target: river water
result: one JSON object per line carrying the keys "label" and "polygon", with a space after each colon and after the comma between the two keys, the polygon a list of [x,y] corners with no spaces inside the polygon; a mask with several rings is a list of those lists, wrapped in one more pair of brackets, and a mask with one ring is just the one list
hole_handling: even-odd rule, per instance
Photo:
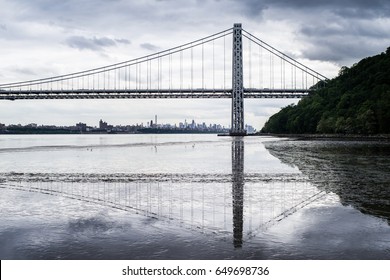
{"label": "river water", "polygon": [[390,259],[390,144],[378,142],[328,141],[301,141],[268,137],[218,137],[214,135],[181,135],[0,135],[0,259]]}

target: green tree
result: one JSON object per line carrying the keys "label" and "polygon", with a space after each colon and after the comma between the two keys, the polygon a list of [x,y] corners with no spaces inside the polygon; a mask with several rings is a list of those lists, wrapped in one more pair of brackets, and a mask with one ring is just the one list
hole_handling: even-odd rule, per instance
{"label": "green tree", "polygon": [[344,66],[340,69],[338,77],[321,84],[322,87],[313,92],[309,95],[301,99],[296,106],[291,105],[284,108],[279,112],[269,118],[262,130],[263,132],[278,133],[352,133],[365,134],[390,133],[390,46],[385,52],[375,56],[363,59],[349,68]]}

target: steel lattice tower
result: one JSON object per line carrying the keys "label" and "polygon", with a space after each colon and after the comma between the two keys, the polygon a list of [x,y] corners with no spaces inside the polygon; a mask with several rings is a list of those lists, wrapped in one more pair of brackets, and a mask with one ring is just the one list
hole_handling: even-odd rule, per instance
{"label": "steel lattice tower", "polygon": [[231,128],[230,135],[246,135],[246,131],[244,128],[244,100],[243,77],[243,58],[242,51],[243,53],[242,42],[242,27],[240,23],[235,23],[233,30],[233,47],[232,80],[232,113]]}

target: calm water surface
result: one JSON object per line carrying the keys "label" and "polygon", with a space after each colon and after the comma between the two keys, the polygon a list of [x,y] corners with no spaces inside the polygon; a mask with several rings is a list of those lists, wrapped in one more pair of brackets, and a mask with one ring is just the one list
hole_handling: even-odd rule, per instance
{"label": "calm water surface", "polygon": [[32,135],[18,136],[0,135],[0,259],[390,259],[390,144],[375,142],[315,141],[296,141],[266,137],[231,138],[212,135],[98,135],[44,136]]}

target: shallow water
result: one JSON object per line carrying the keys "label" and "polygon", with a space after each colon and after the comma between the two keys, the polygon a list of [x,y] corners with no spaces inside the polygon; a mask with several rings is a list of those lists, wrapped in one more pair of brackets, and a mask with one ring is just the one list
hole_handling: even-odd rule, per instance
{"label": "shallow water", "polygon": [[390,178],[390,145],[377,142],[290,141],[267,137],[230,138],[211,135],[72,135],[66,136],[48,135],[2,136],[0,141],[0,259],[390,259]]}

